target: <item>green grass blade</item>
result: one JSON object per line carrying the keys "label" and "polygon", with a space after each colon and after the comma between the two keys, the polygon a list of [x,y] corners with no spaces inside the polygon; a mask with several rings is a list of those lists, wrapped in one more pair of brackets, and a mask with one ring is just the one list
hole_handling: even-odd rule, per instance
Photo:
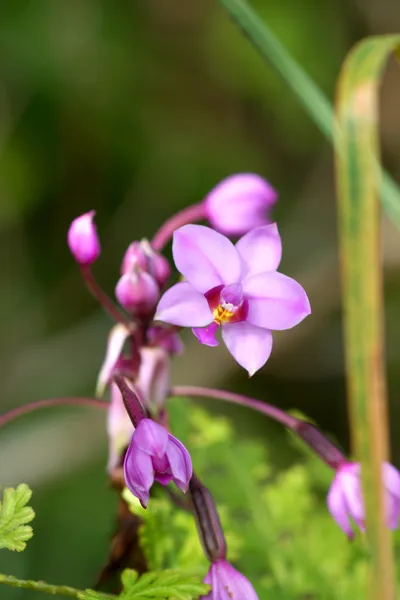
{"label": "green grass blade", "polygon": [[390,532],[384,523],[384,502],[381,481],[381,464],[389,455],[384,354],[381,248],[380,237],[380,208],[378,195],[380,176],[378,93],[383,69],[388,58],[400,43],[400,34],[367,38],[359,43],[349,54],[342,68],[337,88],[336,168],[339,209],[339,233],[341,253],[343,298],[345,315],[345,342],[350,414],[353,441],[356,454],[361,461],[367,512],[367,532],[371,554],[370,590],[372,599],[395,600],[393,556]]}
{"label": "green grass blade", "polygon": [[[255,12],[246,0],[219,0],[250,42],[255,48],[281,76],[287,85],[297,97],[311,118],[327,138],[332,142],[333,136],[333,109],[327,97],[301,66],[289,53],[268,27]],[[400,228],[400,189],[388,174],[384,172],[381,183],[381,198],[385,212]]]}

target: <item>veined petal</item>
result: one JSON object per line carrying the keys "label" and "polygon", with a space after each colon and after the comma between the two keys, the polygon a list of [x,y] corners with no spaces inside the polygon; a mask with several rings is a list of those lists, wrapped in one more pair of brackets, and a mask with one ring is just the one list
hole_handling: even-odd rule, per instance
{"label": "veined petal", "polygon": [[187,491],[189,482],[192,476],[193,471],[191,458],[189,453],[183,444],[173,436],[169,434],[169,441],[166,453],[169,463],[171,473],[172,473],[174,482],[178,488],[185,492]]}
{"label": "veined petal", "polygon": [[282,252],[282,245],[280,236],[278,230],[277,223],[255,228],[241,238],[236,244],[236,248],[242,260],[242,277],[270,271],[276,271],[280,263]]}
{"label": "veined petal", "polygon": [[248,312],[247,319],[249,323],[272,330],[280,330],[289,329],[295,326],[311,313],[310,303],[302,286],[293,279],[278,272],[268,272],[251,276],[245,279],[243,283],[244,294],[248,301]]}
{"label": "veined petal", "polygon": [[192,328],[192,332],[202,344],[212,347],[215,347],[219,345],[219,343],[215,336],[217,331],[218,327],[217,323],[213,322],[209,326],[201,328]]}
{"label": "veined petal", "polygon": [[247,370],[250,377],[265,364],[271,354],[272,348],[272,336],[271,331],[251,324],[245,321],[222,325],[222,337],[229,351],[238,363]]}
{"label": "veined petal", "polygon": [[210,228],[199,225],[185,225],[174,232],[172,249],[175,265],[179,271],[198,292],[204,293],[211,289],[220,285],[228,285],[240,280],[241,266],[240,259],[236,248],[228,238]]}
{"label": "veined petal", "polygon": [[159,457],[159,458],[163,457],[167,449],[168,441],[168,433],[166,429],[154,421],[148,418],[144,418],[139,423],[133,435],[131,444],[138,448],[143,452],[149,455]]}
{"label": "veined petal", "polygon": [[214,320],[206,298],[200,293],[189,283],[185,282],[181,282],[173,286],[164,293],[159,302],[154,320],[163,321],[175,325],[186,327],[203,327],[208,325]]}
{"label": "veined petal", "polygon": [[124,462],[124,473],[126,485],[130,490],[140,501],[143,506],[146,507],[149,499],[149,491],[154,482],[154,472],[150,455],[143,453],[140,449],[135,447],[131,443],[128,448]]}
{"label": "veined petal", "polygon": [[335,479],[329,491],[327,498],[327,502],[328,508],[332,516],[339,526],[349,538],[353,538],[354,534],[352,529],[347,511],[345,499],[340,486]]}

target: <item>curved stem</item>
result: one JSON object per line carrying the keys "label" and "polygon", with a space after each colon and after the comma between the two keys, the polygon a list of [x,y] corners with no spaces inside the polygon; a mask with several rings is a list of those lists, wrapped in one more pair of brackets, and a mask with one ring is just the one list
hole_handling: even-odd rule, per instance
{"label": "curved stem", "polygon": [[[48,584],[42,581],[22,580],[16,578],[16,577],[0,574],[0,584],[4,584],[12,587],[33,590],[53,595],[61,595],[73,598],[79,599],[83,597],[85,593],[83,590],[79,590],[68,586]],[[116,595],[100,593],[102,598],[117,599]]]}
{"label": "curved stem", "polygon": [[188,396],[214,398],[243,406],[255,410],[264,414],[290,429],[300,437],[330,468],[337,469],[346,459],[345,455],[316,427],[307,421],[291,416],[284,411],[276,407],[269,404],[246,396],[223,390],[193,386],[177,386],[171,389],[171,394],[175,396]]}
{"label": "curved stem", "polygon": [[82,397],[75,398],[66,397],[64,398],[57,398],[41,400],[37,401],[15,408],[0,416],[0,428],[6,424],[21,416],[25,415],[40,409],[49,407],[71,405],[90,406],[104,409],[108,409],[109,403],[99,399]]}
{"label": "curved stem", "polygon": [[288,428],[296,430],[299,420],[283,411],[271,405],[255,399],[239,394],[217,389],[194,386],[177,386],[172,388],[171,394],[175,396],[190,396],[210,398],[214,398],[247,407],[262,413],[279,422]]}
{"label": "curved stem", "polygon": [[184,225],[202,220],[206,218],[203,201],[188,207],[180,211],[167,220],[159,229],[154,236],[151,244],[154,250],[161,251],[171,238],[176,229]]}
{"label": "curved stem", "polygon": [[100,286],[97,282],[89,266],[80,265],[80,269],[82,277],[88,289],[93,296],[115,321],[124,325],[130,332],[135,332],[136,326],[116,305],[112,300]]}

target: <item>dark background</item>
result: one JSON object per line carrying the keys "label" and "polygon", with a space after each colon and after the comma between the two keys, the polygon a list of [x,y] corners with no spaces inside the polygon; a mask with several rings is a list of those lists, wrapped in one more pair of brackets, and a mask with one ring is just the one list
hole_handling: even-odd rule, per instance
{"label": "dark background", "polygon": [[[66,232],[72,218],[94,207],[103,250],[94,272],[112,295],[124,249],[132,240],[152,235],[163,220],[176,210],[200,200],[221,178],[242,170],[263,174],[279,191],[280,199],[275,212],[283,239],[284,255],[281,270],[300,281],[309,294],[314,315],[292,331],[275,334],[275,351],[266,366],[251,380],[237,367],[223,346],[215,350],[200,346],[190,333],[186,337],[186,353],[174,362],[173,383],[223,386],[307,413],[348,448],[338,272],[333,157],[329,146],[278,75],[264,64],[215,0],[15,0],[0,4],[0,250],[2,270],[0,304],[0,411],[47,396],[92,395],[111,323],[86,291],[66,245]],[[0,486],[26,482],[34,489],[35,537],[25,554],[0,553],[0,571],[79,586],[91,586],[106,553],[114,516],[115,496],[107,487],[105,465],[108,452],[103,415],[87,409],[54,409],[21,419],[0,432]],[[400,30],[400,7],[392,0],[323,0],[259,0],[252,2],[269,26],[331,99],[340,66],[352,44],[365,35]],[[396,434],[399,418],[400,268],[400,235],[386,220],[383,225],[387,312],[387,353],[394,462],[400,463],[400,443]],[[398,180],[400,175],[399,74],[393,60],[389,67],[382,94],[382,143],[385,162]],[[228,412],[237,420],[238,435],[269,436],[280,431],[256,416],[237,409]],[[6,598],[28,597],[24,591],[5,591]],[[207,405],[217,412],[228,411],[216,401]],[[284,460],[285,448],[277,454],[277,461]]]}

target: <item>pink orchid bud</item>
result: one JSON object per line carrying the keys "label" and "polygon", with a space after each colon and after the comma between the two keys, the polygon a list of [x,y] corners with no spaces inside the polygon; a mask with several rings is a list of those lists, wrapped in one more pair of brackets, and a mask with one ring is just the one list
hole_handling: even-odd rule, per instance
{"label": "pink orchid bud", "polygon": [[211,591],[205,596],[201,596],[201,600],[258,600],[258,597],[251,583],[238,571],[231,566],[225,559],[215,561],[211,565],[209,571],[203,582],[211,586]]}
{"label": "pink orchid bud", "polygon": [[154,278],[148,273],[138,268],[129,273],[122,275],[118,282],[115,290],[116,298],[123,308],[134,315],[147,315],[151,313],[157,304],[159,297],[159,288]]}
{"label": "pink orchid bud", "polygon": [[[338,467],[327,498],[328,507],[331,514],[340,527],[350,539],[355,535],[350,521],[350,517],[361,531],[365,531],[365,509],[361,481],[361,464],[345,461]],[[400,473],[394,466],[385,462],[382,466],[382,479],[385,495],[385,515],[388,528],[393,530],[397,528],[400,514]]]}
{"label": "pink orchid bud", "polygon": [[139,423],[132,436],[131,441],[125,456],[124,464],[125,482],[131,493],[139,499],[143,507],[147,506],[149,499],[149,492],[155,480],[165,486],[172,480],[181,491],[186,492],[192,475],[192,462],[189,453],[182,443],[168,432],[165,428],[148,418],[144,418]]}
{"label": "pink orchid bud", "polygon": [[83,266],[88,266],[97,260],[100,254],[100,244],[95,225],[94,226],[93,220],[95,213],[96,212],[92,210],[73,220],[68,231],[68,246],[76,261]]}
{"label": "pink orchid bud", "polygon": [[125,253],[121,267],[121,274],[123,275],[131,272],[138,267],[152,276],[156,281],[160,287],[163,287],[171,274],[171,269],[168,260],[160,254],[154,251],[147,240],[143,240],[140,242],[136,241],[132,242]]}
{"label": "pink orchid bud", "polygon": [[212,227],[223,234],[235,236],[242,235],[257,227],[269,224],[271,220],[269,216],[270,211],[277,199],[277,193],[267,181],[256,174],[245,173],[229,176],[214,187],[204,200],[204,206],[207,217]]}

